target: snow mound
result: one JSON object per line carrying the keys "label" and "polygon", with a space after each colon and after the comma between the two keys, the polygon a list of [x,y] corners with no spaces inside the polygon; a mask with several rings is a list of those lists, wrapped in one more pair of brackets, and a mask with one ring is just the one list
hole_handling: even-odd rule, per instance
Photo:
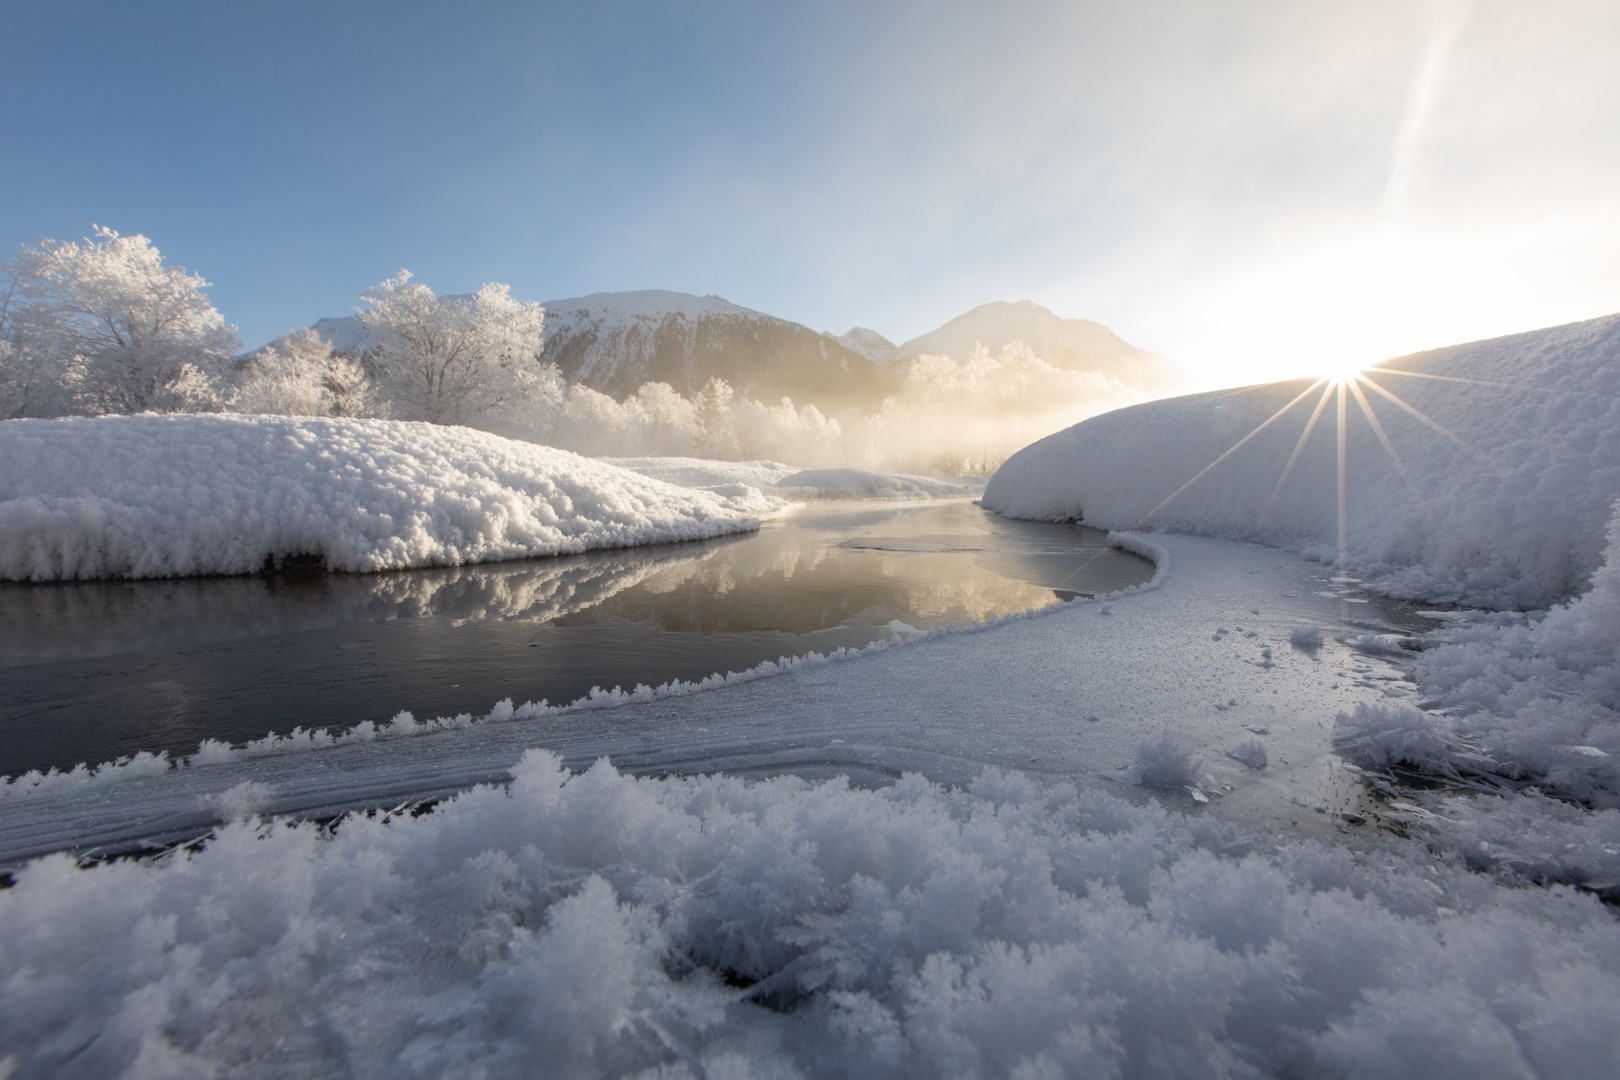
{"label": "snow mound", "polygon": [[[1408,408],[1363,383],[1358,387],[1381,427],[1369,423],[1354,392],[1346,394],[1347,538],[1351,569],[1376,589],[1394,595],[1493,607],[1541,608],[1578,593],[1601,563],[1610,506],[1620,494],[1620,314],[1576,324],[1417,354],[1368,369],[1364,374]],[[1338,558],[1337,400],[1331,393],[1309,440],[1300,441],[1323,394],[1309,379],[1157,401],[1101,415],[1033,444],[1011,457],[985,488],[984,505],[1011,517],[1040,519],[1078,518],[1103,529],[1156,527],[1265,540],[1329,560]],[[1247,438],[1292,401],[1287,413]]]}
{"label": "snow mound", "polygon": [[917,499],[958,496],[971,492],[973,488],[958,482],[908,474],[890,474],[855,468],[830,468],[806,469],[770,461],[733,462],[681,457],[603,458],[611,464],[669,483],[717,492],[731,491],[735,485],[745,485],[786,500],[841,499]]}
{"label": "snow mound", "polygon": [[331,570],[364,571],[469,563],[706,538],[756,529],[758,516],[783,505],[752,490],[722,495],[672,485],[574,454],[469,429],[399,421],[241,416],[146,416],[4,421],[0,434],[0,580],[47,580],[247,573],[290,557],[318,558]]}
{"label": "snow mound", "polygon": [[11,1076],[262,1074],[313,1076],[466,1075],[618,1075],[1058,1076],[1067,1075],[1608,1076],[1620,1023],[1620,938],[1601,904],[1568,891],[1509,889],[1427,858],[1417,845],[1361,863],[1346,852],[1303,843],[1261,851],[1208,837],[1164,810],[989,770],[968,790],[948,790],[911,776],[877,792],[787,778],[752,783],[730,777],[631,779],[604,763],[571,775],[546,751],[531,751],[514,767],[511,788],[478,787],[420,816],[350,816],[331,828],[242,821],[222,826],[201,851],[81,869],[63,855],[29,865],[0,896],[0,1052]]}

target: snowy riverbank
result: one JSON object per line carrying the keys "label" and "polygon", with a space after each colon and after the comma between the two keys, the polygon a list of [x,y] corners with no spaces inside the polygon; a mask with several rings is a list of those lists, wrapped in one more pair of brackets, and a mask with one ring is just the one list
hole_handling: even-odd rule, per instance
{"label": "snowy riverbank", "polygon": [[0,433],[0,579],[41,581],[106,577],[136,578],[249,573],[290,557],[317,558],[332,570],[365,571],[480,562],[713,537],[756,529],[759,517],[786,504],[740,484],[724,494],[679,487],[571,453],[469,429],[399,421],[235,416],[144,415],[87,419],[4,421]]}
{"label": "snowy riverbank", "polygon": [[[1111,1070],[1120,1075],[1604,1076],[1620,1025],[1620,937],[1611,914],[1590,895],[1513,886],[1377,828],[1331,748],[1333,713],[1414,695],[1374,626],[1338,630],[1329,570],[1272,548],[1162,535],[1160,587],[1011,621],[985,633],[950,633],[707,693],[517,721],[510,711],[471,727],[121,778],[50,797],[0,800],[8,844],[33,830],[151,829],[260,811],[341,809],[346,798],[381,806],[516,775],[509,789],[480,787],[421,815],[347,819],[328,838],[314,826],[229,825],[199,853],[78,871],[60,855],[31,866],[0,899],[1,1045],[19,1050],[19,1076],[158,1061],[167,1069],[264,1060],[309,1075],[525,1071],[537,1056],[574,1075],[792,1070],[805,1074],[937,1076]],[[550,754],[583,771],[598,754],[659,776],[698,756],[752,776],[790,771],[882,781],[904,767],[968,786],[950,791],[916,775],[872,791],[790,778],[632,778],[604,765],[570,777]],[[1167,729],[1191,762],[1157,792],[1131,783],[1148,767],[1175,771],[1155,740]],[[1268,750],[1263,768],[1226,756],[1254,741]]]}

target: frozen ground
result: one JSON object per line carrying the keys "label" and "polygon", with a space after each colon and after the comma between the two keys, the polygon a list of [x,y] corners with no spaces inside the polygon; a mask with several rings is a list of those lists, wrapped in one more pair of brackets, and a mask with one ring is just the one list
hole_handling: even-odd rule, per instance
{"label": "frozen ground", "polygon": [[571,453],[467,429],[399,421],[233,416],[147,416],[5,421],[0,429],[0,579],[41,581],[105,577],[157,577],[251,572],[289,557],[318,557],[332,570],[363,571],[478,562],[719,536],[756,529],[759,515],[779,510],[785,503],[740,485],[723,495],[675,486]]}

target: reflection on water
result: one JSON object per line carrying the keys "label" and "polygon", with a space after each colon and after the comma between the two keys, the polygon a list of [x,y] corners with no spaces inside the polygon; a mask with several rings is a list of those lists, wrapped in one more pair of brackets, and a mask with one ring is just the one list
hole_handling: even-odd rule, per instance
{"label": "reflection on water", "polygon": [[747,537],[511,563],[369,575],[290,574],[262,577],[0,586],[0,774],[104,760],[145,748],[189,753],[203,737],[240,741],[270,732],[384,719],[403,707],[421,714],[482,713],[497,699],[568,701],[600,686],[651,684],[749,667],[763,660],[868,643],[901,630],[981,620],[1075,595],[1111,591],[1148,579],[1152,567],[1142,559],[1104,548],[1105,534],[1079,526],[1011,522],[962,501],[903,506],[832,504],[809,508]]}
{"label": "reflection on water", "polygon": [[372,574],[291,573],[272,576],[194,578],[164,581],[90,582],[0,587],[0,666],[102,656],[155,648],[179,649],[238,639],[320,630],[354,622],[433,617],[452,625],[491,618],[547,620],[600,602],[667,566],[688,568],[736,537],[705,544],[659,546],[520,562]]}

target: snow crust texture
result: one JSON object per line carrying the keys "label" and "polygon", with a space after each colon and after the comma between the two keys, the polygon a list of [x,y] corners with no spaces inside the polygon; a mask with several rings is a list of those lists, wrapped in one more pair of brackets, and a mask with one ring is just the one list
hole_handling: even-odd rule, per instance
{"label": "snow crust texture", "polygon": [[1505,890],[1408,849],[1363,859],[1306,842],[1263,850],[1165,812],[992,769],[967,790],[946,790],[912,775],[879,792],[792,779],[626,778],[605,763],[572,775],[549,752],[531,751],[514,767],[511,788],[477,787],[419,817],[351,816],[332,829],[262,823],[250,815],[261,794],[245,788],[219,798],[220,810],[244,814],[199,852],[81,869],[61,855],[28,866],[0,899],[0,1059],[9,1076],[533,1076],[539,1062],[551,1076],[1097,1076],[1608,1077],[1620,1048],[1620,937],[1596,900],[1564,890]]}
{"label": "snow crust texture", "polygon": [[0,431],[0,579],[39,581],[112,577],[141,578],[252,572],[292,556],[318,557],[329,570],[364,571],[479,562],[712,537],[757,529],[758,515],[780,509],[782,502],[739,487],[729,495],[678,487],[571,453],[467,429],[398,421],[234,416],[146,416],[5,421]]}
{"label": "snow crust texture", "polygon": [[[1620,315],[1419,354],[1367,369],[1368,379],[1402,403],[1363,383],[1345,395],[1347,539],[1351,570],[1388,594],[1500,608],[1545,608],[1582,590],[1601,563],[1611,506],[1620,494]],[[1310,438],[1300,441],[1324,390],[1303,380],[1151,402],[1095,417],[1031,445],[1009,459],[987,485],[983,505],[1013,517],[1047,519],[1074,517],[1103,528],[1157,527],[1277,542],[1332,561],[1338,553],[1337,397],[1330,394]],[[1359,391],[1380,425],[1372,426],[1355,396]],[[1249,437],[1292,401],[1289,412]]]}

